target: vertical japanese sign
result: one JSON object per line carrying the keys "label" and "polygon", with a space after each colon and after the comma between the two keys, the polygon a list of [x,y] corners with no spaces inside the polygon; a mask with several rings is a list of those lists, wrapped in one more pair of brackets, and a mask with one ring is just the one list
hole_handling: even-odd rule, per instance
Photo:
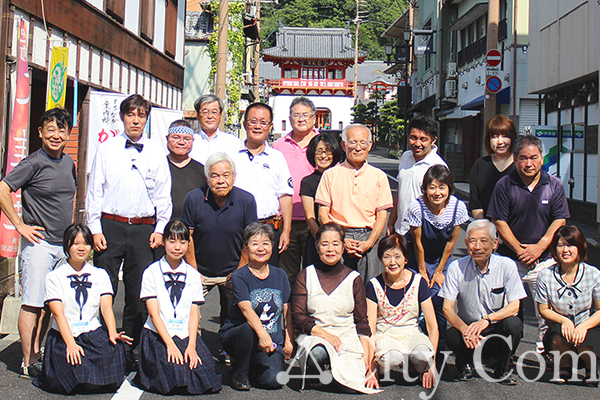
{"label": "vertical japanese sign", "polygon": [[[28,134],[27,130],[29,118],[30,92],[30,78],[27,59],[28,53],[28,34],[26,24],[24,20],[20,18],[19,25],[19,49],[17,69],[17,75],[16,92],[7,150],[7,159],[6,174],[10,173],[14,168],[23,158],[27,157],[28,151]],[[0,256],[7,257],[15,257],[18,252],[18,240],[19,236],[14,227],[7,217],[2,213],[0,217]],[[13,203],[19,216],[21,215],[21,190],[11,193]]]}
{"label": "vertical japanese sign", "polygon": [[87,172],[90,172],[92,163],[95,156],[98,145],[120,134],[124,128],[119,114],[121,102],[128,96],[124,94],[95,91],[90,92],[89,117],[88,123],[89,131],[87,167]]}
{"label": "vertical japanese sign", "polygon": [[59,106],[64,108],[66,96],[67,78],[68,48],[66,47],[58,47],[54,46],[52,50],[51,62],[48,72],[47,105],[47,110]]}

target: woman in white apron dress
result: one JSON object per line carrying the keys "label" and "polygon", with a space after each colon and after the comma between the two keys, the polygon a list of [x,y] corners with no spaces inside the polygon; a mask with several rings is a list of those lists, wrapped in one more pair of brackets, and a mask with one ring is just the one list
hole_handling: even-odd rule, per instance
{"label": "woman in white apron dress", "polygon": [[[367,321],[364,285],[358,273],[340,263],[344,248],[344,229],[336,223],[327,223],[320,227],[316,235],[317,251],[321,259],[298,274],[292,294],[292,311],[295,324],[301,332],[297,339],[298,345],[298,356],[304,375],[326,377],[325,371],[329,367],[331,371],[330,375],[337,383],[352,391],[369,394],[378,392],[374,387],[377,383],[374,375],[368,373],[373,351],[370,341],[371,331]],[[321,383],[327,383],[327,379],[321,379]]]}

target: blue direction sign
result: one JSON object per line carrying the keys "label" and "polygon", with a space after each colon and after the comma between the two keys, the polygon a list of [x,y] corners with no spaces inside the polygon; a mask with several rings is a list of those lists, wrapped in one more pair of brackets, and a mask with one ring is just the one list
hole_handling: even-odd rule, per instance
{"label": "blue direction sign", "polygon": [[501,79],[497,76],[489,76],[486,81],[486,88],[489,92],[494,94],[499,92],[502,88],[502,83]]}

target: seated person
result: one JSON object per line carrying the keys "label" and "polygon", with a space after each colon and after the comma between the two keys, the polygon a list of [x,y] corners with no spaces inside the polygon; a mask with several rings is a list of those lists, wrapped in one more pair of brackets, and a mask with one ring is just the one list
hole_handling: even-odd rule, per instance
{"label": "seated person", "polygon": [[[125,352],[122,342],[130,344],[133,340],[122,333],[117,333],[113,308],[113,293],[110,279],[105,270],[93,266],[87,262],[92,248],[93,238],[89,228],[81,224],[71,224],[64,232],[63,247],[67,258],[47,275],[46,292],[46,301],[54,317],[53,325],[47,336],[41,374],[32,383],[46,391],[70,394],[83,385],[103,386],[107,389],[113,391],[119,387],[124,379],[125,371]],[[100,313],[106,326],[106,330],[101,326]]]}
{"label": "seated person", "polygon": [[333,379],[340,385],[340,389],[346,392],[376,393],[376,377],[369,373],[373,352],[370,342],[371,330],[368,323],[365,290],[360,274],[341,263],[344,247],[345,229],[332,221],[320,226],[316,234],[316,246],[320,259],[313,265],[301,271],[297,276],[292,295],[292,313],[294,322],[301,332],[297,339],[300,364],[304,372],[309,371],[308,375],[320,374],[330,366]]}
{"label": "seated person", "polygon": [[504,336],[512,345],[511,350],[505,341],[499,339],[496,346],[488,346],[494,353],[497,363],[492,377],[502,384],[513,385],[517,383],[508,371],[509,361],[519,344],[522,336],[523,324],[517,315],[519,309],[520,299],[527,297],[520,279],[515,262],[509,258],[492,254],[498,245],[495,225],[483,218],[469,224],[465,241],[469,255],[452,262],[448,269],[445,281],[439,294],[444,300],[443,310],[447,320],[452,326],[446,333],[446,344],[456,357],[456,365],[460,372],[458,380],[468,380],[474,377],[473,354],[475,349],[486,343],[484,337],[492,334]]}
{"label": "seated person", "polygon": [[[594,387],[598,386],[597,371],[592,371],[592,366],[598,365],[598,355],[600,355],[600,292],[600,272],[597,268],[585,263],[587,251],[587,242],[581,231],[576,226],[563,226],[556,231],[550,246],[551,255],[557,263],[539,273],[535,298],[540,314],[545,320],[548,326],[544,339],[544,346],[547,352],[556,351],[561,354],[567,351],[580,354],[585,363],[587,384]],[[562,383],[571,379],[573,357],[564,354],[560,359],[560,369],[558,381]]]}
{"label": "seated person", "polygon": [[243,236],[244,247],[248,256],[248,264],[234,271],[232,276],[233,300],[229,316],[219,333],[225,351],[231,356],[233,369],[233,389],[247,391],[252,386],[269,389],[279,389],[284,385],[277,380],[277,374],[286,369],[284,358],[289,358],[293,350],[294,329],[288,307],[288,302],[290,295],[290,287],[287,274],[283,269],[269,265],[273,249],[274,231],[270,225],[253,222],[245,228]]}
{"label": "seated person", "polygon": [[[409,257],[409,248],[405,238],[395,233],[382,239],[378,247],[378,255],[384,267],[384,272],[368,282],[366,289],[368,319],[371,331],[375,333],[375,352],[371,371],[379,370],[379,374],[389,374],[389,371],[401,367],[410,367],[403,362],[410,359],[410,364],[421,376],[423,388],[430,389],[435,385],[433,369],[439,334],[431,296],[427,283],[421,275],[413,272],[405,267]],[[419,327],[418,320],[422,309],[429,336],[424,335]]]}

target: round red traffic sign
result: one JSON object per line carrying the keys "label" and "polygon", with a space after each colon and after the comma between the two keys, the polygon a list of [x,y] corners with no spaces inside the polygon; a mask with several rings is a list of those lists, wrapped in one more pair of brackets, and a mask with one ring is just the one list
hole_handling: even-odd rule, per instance
{"label": "round red traffic sign", "polygon": [[487,78],[486,83],[486,88],[489,92],[494,94],[499,92],[502,88],[502,83],[501,79],[497,76],[491,76]]}
{"label": "round red traffic sign", "polygon": [[494,67],[499,65],[502,61],[502,56],[501,52],[496,49],[490,49],[486,54],[486,61],[487,65]]}

